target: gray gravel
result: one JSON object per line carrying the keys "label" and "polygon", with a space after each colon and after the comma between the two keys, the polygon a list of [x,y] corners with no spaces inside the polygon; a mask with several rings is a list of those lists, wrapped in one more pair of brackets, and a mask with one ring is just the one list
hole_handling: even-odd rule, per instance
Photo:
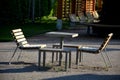
{"label": "gray gravel", "polygon": [[[14,59],[12,60],[12,64],[10,65],[9,66],[8,62],[13,53],[14,48],[15,50],[16,45],[13,41],[9,42],[0,42],[0,80],[120,80],[120,60],[119,62],[120,56],[120,38],[118,39],[112,38],[107,49],[108,50],[108,54],[110,58],[112,64],[112,68],[108,68],[110,69],[107,71],[103,68],[104,64],[99,54],[97,55],[85,54],[84,56],[84,60],[83,62],[84,66],[80,66],[77,70],[75,64],[75,51],[73,48],[72,55],[72,69],[67,71],[68,72],[63,71],[61,67],[55,66],[56,65],[52,66],[50,63],[51,59],[51,54],[47,54],[47,66],[44,70],[41,66],[41,70],[38,70],[37,64],[38,62],[38,51],[31,50],[29,51],[22,51],[22,55],[17,63],[16,59],[20,51],[18,50],[17,54],[16,54]],[[102,42],[104,38],[102,37],[95,36],[91,35],[87,35],[84,29],[75,29],[73,30],[63,30],[61,31],[70,32],[75,32],[79,33],[79,37],[73,39],[69,38],[65,38],[65,43],[80,44],[80,45],[99,46]],[[54,43],[59,43],[59,39],[57,37],[57,39],[45,36],[46,35],[38,35],[31,37],[27,38],[29,43],[37,44],[42,43],[46,43],[48,47],[52,47],[50,46]],[[97,68],[97,69],[94,67],[95,65]]]}

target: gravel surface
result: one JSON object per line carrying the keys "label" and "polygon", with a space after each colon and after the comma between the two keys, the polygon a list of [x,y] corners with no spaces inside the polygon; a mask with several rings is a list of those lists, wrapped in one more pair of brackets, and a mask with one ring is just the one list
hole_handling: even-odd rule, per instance
{"label": "gravel surface", "polygon": [[[17,61],[17,57],[20,51],[19,49],[15,56],[16,57],[12,60],[12,64],[10,65],[8,64],[10,57],[11,57],[16,46],[15,42],[0,42],[0,80],[120,80],[120,60],[119,62],[120,56],[120,38],[118,39],[112,38],[107,49],[108,50],[108,54],[110,58],[112,64],[112,68],[108,68],[110,69],[107,71],[103,68],[104,66],[104,64],[99,54],[95,55],[89,54],[84,54],[83,66],[79,66],[78,69],[75,64],[75,49],[71,49],[72,51],[72,68],[70,69],[66,72],[64,71],[64,67],[57,66],[57,62],[55,62],[53,66],[51,63],[51,54],[47,54],[47,57],[46,68],[41,68],[39,71],[37,66],[38,64],[38,51],[36,50],[22,51],[22,54],[19,60],[20,61]],[[73,29],[71,30],[63,30],[61,31],[70,32],[75,32],[79,33],[79,36],[76,38],[65,38],[65,43],[80,44],[80,45],[99,46],[102,42],[104,38],[94,35],[87,35],[85,30],[83,29]],[[59,38],[54,38],[43,35],[38,35],[31,37],[27,38],[29,43],[37,44],[41,43],[45,43],[49,48],[54,43],[59,43]],[[64,65],[64,62],[63,63]]]}

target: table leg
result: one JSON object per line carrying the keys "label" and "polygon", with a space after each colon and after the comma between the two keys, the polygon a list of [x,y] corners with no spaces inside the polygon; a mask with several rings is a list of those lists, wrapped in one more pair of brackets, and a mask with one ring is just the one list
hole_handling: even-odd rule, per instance
{"label": "table leg", "polygon": [[38,67],[42,66],[41,65],[41,51],[39,51],[38,56]]}
{"label": "table leg", "polygon": [[61,66],[62,60],[62,52],[60,52],[59,55],[59,66]]}
{"label": "table leg", "polygon": [[90,26],[88,26],[87,30],[87,34],[90,34]]}
{"label": "table leg", "polygon": [[52,52],[52,63],[54,63],[54,52]]}
{"label": "table leg", "polygon": [[63,49],[64,42],[63,37],[61,37],[60,44],[60,48]]}
{"label": "table leg", "polygon": [[68,60],[68,52],[66,52],[65,59],[65,68],[66,72],[67,70],[68,62],[67,64]]}
{"label": "table leg", "polygon": [[76,52],[77,50],[76,55],[76,65],[78,65],[79,61],[79,52],[77,47]]}
{"label": "table leg", "polygon": [[45,67],[46,56],[46,52],[44,50],[43,52],[43,67]]}
{"label": "table leg", "polygon": [[69,52],[69,68],[71,68],[71,52]]}
{"label": "table leg", "polygon": [[[60,44],[60,48],[63,49],[64,42],[63,37],[61,37]],[[59,57],[59,65],[61,66],[62,54],[62,52],[60,52]]]}

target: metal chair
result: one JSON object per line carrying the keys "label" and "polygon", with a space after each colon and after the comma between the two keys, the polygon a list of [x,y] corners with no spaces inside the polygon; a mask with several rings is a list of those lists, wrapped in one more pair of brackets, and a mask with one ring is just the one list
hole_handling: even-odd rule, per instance
{"label": "metal chair", "polygon": [[[22,50],[30,50],[34,49],[39,50],[39,48],[43,48],[46,47],[46,44],[29,44],[26,39],[22,31],[22,29],[13,29],[15,30],[11,30],[13,31],[11,32],[15,41],[17,46],[13,53],[13,54],[9,61],[9,64],[11,64],[11,61],[15,55],[15,54],[19,48],[22,52]],[[18,57],[17,60],[20,58],[21,52],[20,52]]]}
{"label": "metal chair", "polygon": [[[104,61],[106,68],[107,71],[109,67],[112,67],[112,65],[111,63],[110,60],[106,52],[108,52],[106,51],[106,48],[111,38],[112,38],[113,35],[113,33],[108,34],[108,36],[106,38],[103,42],[98,49],[97,47],[83,46],[78,50],[78,52],[81,52],[79,53],[80,57],[79,58],[80,58],[80,62],[82,61],[83,58],[82,52],[84,52],[84,53],[99,54],[100,53]],[[109,64],[107,64],[107,60],[108,60],[108,62]],[[103,55],[103,53],[106,53]],[[105,57],[106,56],[106,58]],[[106,59],[107,58],[107,59]]]}
{"label": "metal chair", "polygon": [[87,20],[88,18],[88,23],[96,23],[100,22],[98,13],[96,12],[98,11],[93,11],[92,13],[88,12],[86,12]]}
{"label": "metal chair", "polygon": [[77,19],[77,16],[74,14],[69,14],[69,16],[70,22],[77,23],[81,22],[80,21],[78,17]]}

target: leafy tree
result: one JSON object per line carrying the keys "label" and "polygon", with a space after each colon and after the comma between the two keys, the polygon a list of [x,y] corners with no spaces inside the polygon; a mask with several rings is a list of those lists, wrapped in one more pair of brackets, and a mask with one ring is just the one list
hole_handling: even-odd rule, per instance
{"label": "leafy tree", "polygon": [[34,7],[34,14],[35,12],[34,17],[34,18],[38,17],[47,16],[49,15],[51,10],[51,9],[54,7],[50,6],[54,4],[52,3],[56,0],[34,0],[35,2],[35,6],[32,6],[32,0],[0,0],[0,24],[5,24],[9,25],[10,24],[22,24],[26,22],[26,19],[32,19],[32,12],[33,12],[32,8]]}

